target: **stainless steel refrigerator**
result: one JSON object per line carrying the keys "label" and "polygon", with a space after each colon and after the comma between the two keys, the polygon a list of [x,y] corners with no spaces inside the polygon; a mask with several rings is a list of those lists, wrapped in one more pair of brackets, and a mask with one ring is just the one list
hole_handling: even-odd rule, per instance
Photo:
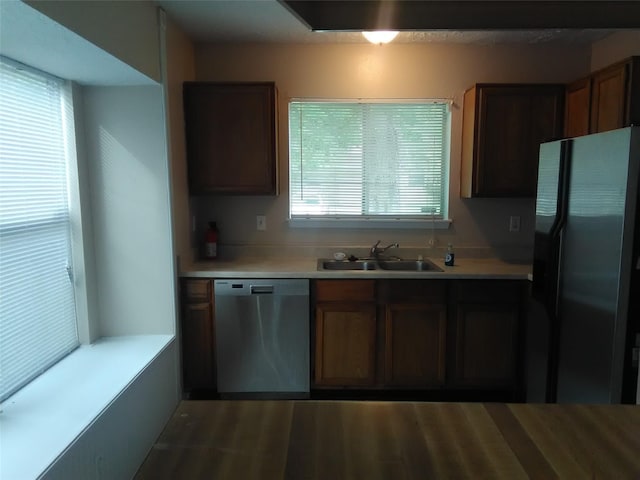
{"label": "stainless steel refrigerator", "polygon": [[638,349],[640,339],[640,127],[631,127],[612,131],[540,144],[532,293],[545,307],[548,325],[537,325],[546,335],[546,401],[564,403],[636,403],[638,379]]}

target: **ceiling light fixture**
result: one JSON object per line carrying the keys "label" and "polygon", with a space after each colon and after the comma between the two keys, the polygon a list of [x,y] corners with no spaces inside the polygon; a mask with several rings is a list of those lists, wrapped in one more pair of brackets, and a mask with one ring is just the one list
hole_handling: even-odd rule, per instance
{"label": "ceiling light fixture", "polygon": [[391,42],[397,35],[399,31],[363,31],[362,33],[365,38],[370,42],[374,44],[385,44]]}

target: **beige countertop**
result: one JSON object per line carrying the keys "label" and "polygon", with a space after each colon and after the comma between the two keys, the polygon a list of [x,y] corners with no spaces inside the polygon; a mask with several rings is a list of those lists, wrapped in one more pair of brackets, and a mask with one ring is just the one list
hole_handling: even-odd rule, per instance
{"label": "beige countertop", "polygon": [[233,260],[222,260],[202,261],[183,266],[180,276],[185,277],[216,278],[306,278],[315,279],[348,278],[352,279],[363,278],[390,278],[413,279],[425,278],[436,279],[498,279],[527,280],[531,272],[531,264],[510,263],[494,258],[456,258],[455,267],[446,267],[441,259],[428,258],[445,271],[439,272],[392,271],[378,269],[362,271],[318,271],[317,266],[317,258],[267,258],[247,257]]}

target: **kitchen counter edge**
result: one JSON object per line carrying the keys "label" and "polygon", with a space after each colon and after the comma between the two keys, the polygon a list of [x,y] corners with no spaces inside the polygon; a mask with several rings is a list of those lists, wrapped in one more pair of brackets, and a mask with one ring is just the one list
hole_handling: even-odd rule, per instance
{"label": "kitchen counter edge", "polygon": [[464,258],[456,259],[456,265],[452,267],[444,266],[443,262],[431,259],[435,264],[442,268],[444,272],[387,271],[381,269],[361,271],[318,271],[317,266],[317,258],[309,259],[270,258],[268,259],[252,258],[233,260],[218,260],[197,262],[181,270],[180,277],[201,278],[291,278],[326,279],[380,279],[384,278],[407,279],[494,279],[527,280],[531,278],[531,264],[511,263],[492,258],[488,259]]}

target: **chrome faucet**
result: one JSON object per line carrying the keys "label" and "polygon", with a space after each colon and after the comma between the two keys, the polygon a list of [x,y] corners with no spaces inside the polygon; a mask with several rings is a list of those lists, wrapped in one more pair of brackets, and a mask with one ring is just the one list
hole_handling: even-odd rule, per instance
{"label": "chrome faucet", "polygon": [[398,243],[392,243],[385,247],[381,247],[377,246],[379,245],[381,241],[379,240],[371,247],[370,252],[370,256],[374,258],[374,259],[378,259],[380,255],[386,251],[391,248],[396,248],[400,247]]}

